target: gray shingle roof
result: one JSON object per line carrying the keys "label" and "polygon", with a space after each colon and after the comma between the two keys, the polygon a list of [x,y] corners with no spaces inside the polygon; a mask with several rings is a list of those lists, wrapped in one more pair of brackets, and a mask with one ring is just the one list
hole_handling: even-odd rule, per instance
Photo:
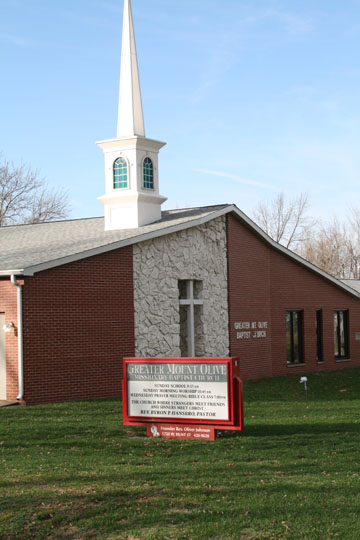
{"label": "gray shingle roof", "polygon": [[184,228],[197,225],[199,221],[211,219],[226,209],[229,205],[221,205],[208,207],[163,211],[161,220],[153,224],[133,229],[104,232],[104,218],[92,218],[27,225],[0,227],[0,273],[7,275],[13,272],[29,274],[50,267],[121,247],[156,236],[160,236]]}
{"label": "gray shingle roof", "polygon": [[104,232],[104,218],[91,218],[39,224],[4,227],[0,227],[0,275],[20,274],[31,275],[37,272],[153,238],[165,235],[181,230],[197,226],[230,212],[270,246],[353,296],[360,298],[360,286],[346,280],[342,282],[274,241],[242,212],[234,205],[224,205],[164,211],[161,220],[153,224],[133,229]]}

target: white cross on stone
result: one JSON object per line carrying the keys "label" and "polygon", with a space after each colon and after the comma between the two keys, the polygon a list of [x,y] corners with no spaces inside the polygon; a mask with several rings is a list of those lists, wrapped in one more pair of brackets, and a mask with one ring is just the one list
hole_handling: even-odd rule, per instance
{"label": "white cross on stone", "polygon": [[194,284],[193,280],[187,280],[186,283],[186,299],[180,299],[180,306],[187,306],[187,347],[188,357],[195,357],[195,316],[194,314],[195,306],[199,305],[203,305],[203,300],[194,298]]}

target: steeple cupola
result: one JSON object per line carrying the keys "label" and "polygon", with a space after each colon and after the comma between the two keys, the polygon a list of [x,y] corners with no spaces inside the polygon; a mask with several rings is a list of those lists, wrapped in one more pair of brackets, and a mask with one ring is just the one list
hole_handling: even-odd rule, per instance
{"label": "steeple cupola", "polygon": [[124,8],[122,42],[118,124],[116,138],[96,143],[103,149],[105,156],[105,195],[98,199],[104,204],[105,214],[105,230],[112,230],[134,228],[149,224],[161,219],[161,204],[167,200],[159,194],[158,152],[166,143],[146,138],[145,133],[138,65],[132,12],[130,0],[124,0]]}

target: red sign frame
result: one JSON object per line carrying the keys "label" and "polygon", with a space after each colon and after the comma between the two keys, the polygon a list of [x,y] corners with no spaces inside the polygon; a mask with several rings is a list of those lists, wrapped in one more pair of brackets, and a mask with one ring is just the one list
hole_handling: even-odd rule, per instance
{"label": "red sign frame", "polygon": [[[243,430],[243,401],[242,382],[240,378],[240,363],[238,358],[124,358],[123,369],[123,425],[129,425],[148,426],[149,424],[158,425],[168,424],[177,425],[195,425],[210,426],[215,429],[228,430]],[[148,365],[161,364],[224,364],[227,368],[227,395],[228,399],[227,408],[227,419],[223,420],[203,418],[165,416],[133,416],[129,414],[129,404],[127,367],[129,363],[150,364]]]}

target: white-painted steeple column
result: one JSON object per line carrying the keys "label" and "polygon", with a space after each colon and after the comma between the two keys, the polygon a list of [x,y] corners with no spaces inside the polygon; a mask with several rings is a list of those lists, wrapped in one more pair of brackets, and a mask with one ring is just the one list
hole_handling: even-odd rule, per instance
{"label": "white-painted steeple column", "polygon": [[145,132],[137,56],[132,12],[130,0],[124,0],[124,7],[120,83],[119,100],[119,112],[116,138],[96,143],[103,149],[105,156],[105,195],[98,199],[104,204],[105,214],[105,230],[112,230],[134,228],[152,223],[161,219],[161,204],[167,200],[159,194],[158,152],[166,143],[146,138]]}
{"label": "white-painted steeple column", "polygon": [[120,81],[119,104],[117,138],[123,137],[136,136],[145,137],[145,133],[140,84],[137,58],[135,38],[131,4],[130,0],[125,0],[124,7],[122,38],[121,65]]}

